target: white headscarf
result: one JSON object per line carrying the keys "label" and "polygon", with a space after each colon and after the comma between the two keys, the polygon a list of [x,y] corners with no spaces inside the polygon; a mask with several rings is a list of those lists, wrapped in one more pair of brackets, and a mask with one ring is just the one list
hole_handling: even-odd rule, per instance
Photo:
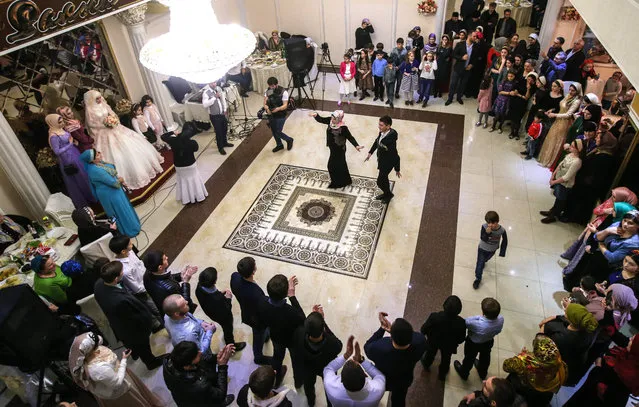
{"label": "white headscarf", "polygon": [[100,92],[95,90],[90,90],[84,94],[85,120],[86,128],[93,137],[93,128],[104,128],[104,121],[109,114],[115,115],[106,102],[103,96],[100,104],[96,103],[96,99],[101,96],[102,96]]}
{"label": "white headscarf", "polygon": [[71,347],[69,358],[69,368],[75,382],[83,388],[88,390],[92,384],[85,374],[85,360],[98,346],[102,345],[103,341],[102,337],[92,332],[89,332],[76,337]]}
{"label": "white headscarf", "polygon": [[591,104],[598,105],[600,106],[601,104],[599,99],[598,96],[593,93],[589,93],[585,95],[587,97]]}

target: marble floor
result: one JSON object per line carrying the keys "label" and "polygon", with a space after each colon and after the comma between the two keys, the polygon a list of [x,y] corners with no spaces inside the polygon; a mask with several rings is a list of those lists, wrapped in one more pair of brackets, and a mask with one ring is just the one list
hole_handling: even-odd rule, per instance
{"label": "marble floor", "polygon": [[[550,208],[553,201],[547,184],[550,173],[533,161],[520,159],[521,143],[474,125],[476,118],[476,104],[474,100],[445,107],[443,99],[431,99],[427,108],[395,104],[403,110],[419,110],[463,116],[463,146],[454,154],[461,154],[461,179],[458,191],[458,211],[456,219],[456,235],[441,237],[455,240],[452,281],[452,292],[461,298],[464,305],[463,316],[479,314],[481,298],[492,296],[500,301],[505,321],[504,332],[497,337],[489,373],[502,376],[501,363],[525,346],[530,346],[540,319],[560,312],[559,300],[563,295],[558,254],[581,232],[577,226],[562,224],[542,225],[537,211]],[[327,323],[343,341],[352,333],[362,344],[378,326],[376,315],[379,311],[388,312],[391,319],[404,315],[408,290],[421,290],[410,283],[423,203],[428,185],[439,180],[429,178],[432,155],[438,124],[395,119],[393,125],[400,135],[399,148],[402,159],[402,179],[394,177],[396,196],[389,207],[368,278],[360,279],[257,256],[257,281],[262,287],[273,274],[297,275],[300,282],[297,295],[305,312],[318,303],[324,306]],[[272,154],[273,142],[269,141],[223,198],[172,262],[171,268],[177,270],[188,264],[204,267],[215,266],[220,273],[219,288],[226,288],[236,263],[245,254],[222,248],[224,244],[278,166],[284,164],[324,169],[329,152],[325,146],[325,126],[315,123],[306,109],[297,109],[288,119],[284,131],[296,138],[294,150]],[[486,267],[483,283],[478,291],[472,288],[476,247],[484,213],[490,209],[497,210],[509,235],[509,247],[506,257],[493,259]],[[147,248],[179,214],[183,206],[174,200],[173,181],[169,181],[150,201],[135,208],[144,220],[144,234],[137,239],[140,247]],[[209,178],[232,155],[220,156],[210,132],[196,136],[201,148],[198,165],[204,177]],[[360,143],[368,147],[376,134],[377,116],[348,114],[356,108],[344,104],[347,124]],[[474,370],[466,383],[453,372],[443,388],[443,406],[457,406],[462,396],[482,386]],[[233,357],[230,367],[229,391],[236,392],[254,368],[249,347]],[[365,150],[359,153],[349,146],[347,156],[351,174],[375,178],[377,168],[374,162],[364,162]],[[163,388],[160,371],[149,376],[143,367],[134,364],[135,370],[168,401],[170,397]],[[237,340],[250,340],[250,329],[240,323],[238,303],[234,302],[235,328]],[[337,83],[334,75],[326,74],[325,101],[337,101]],[[154,337],[155,350],[158,354],[167,350],[168,338],[161,332]],[[257,111],[262,97],[252,92],[248,102],[249,111]],[[214,335],[214,350],[222,345],[221,332]],[[425,380],[425,374],[418,365],[414,381]],[[368,98],[357,105],[383,105]],[[296,405],[305,405],[305,397],[296,394]],[[402,116],[397,109],[386,109],[394,117]],[[292,386],[292,375],[288,375],[284,384]],[[324,405],[324,398],[318,395],[318,405]],[[321,89],[316,89],[315,96],[321,96]],[[266,354],[271,350],[270,343],[265,349]]]}

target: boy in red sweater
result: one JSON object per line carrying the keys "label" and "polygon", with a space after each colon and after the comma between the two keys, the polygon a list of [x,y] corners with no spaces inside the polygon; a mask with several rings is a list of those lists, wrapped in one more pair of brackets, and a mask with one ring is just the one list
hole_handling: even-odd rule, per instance
{"label": "boy in red sweater", "polygon": [[526,147],[526,151],[522,151],[520,154],[525,156],[524,159],[529,160],[533,158],[536,152],[538,144],[539,136],[540,138],[543,128],[542,120],[545,116],[543,111],[539,110],[535,115],[534,120],[531,124],[528,129],[528,133],[526,137],[527,142]]}

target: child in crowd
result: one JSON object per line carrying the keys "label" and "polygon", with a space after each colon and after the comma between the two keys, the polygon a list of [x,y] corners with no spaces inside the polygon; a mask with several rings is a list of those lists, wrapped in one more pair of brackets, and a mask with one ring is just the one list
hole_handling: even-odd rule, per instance
{"label": "child in crowd", "polygon": [[419,103],[423,101],[422,107],[426,107],[430,96],[433,83],[435,79],[435,72],[437,69],[437,63],[435,60],[435,54],[429,51],[424,56],[419,68],[421,72],[419,80],[419,97],[417,102]]}
{"label": "child in crowd", "polygon": [[[504,318],[500,314],[500,304],[496,299],[488,297],[483,299],[481,303],[482,315],[468,317],[465,321],[468,332],[464,346],[464,358],[462,364],[458,361],[454,361],[454,368],[463,380],[467,380],[471,369],[475,366],[481,379],[486,379],[487,374],[490,363],[490,356],[491,350],[494,344],[494,337],[502,331],[504,323]],[[476,360],[479,353],[479,361]]]}
{"label": "child in crowd", "polygon": [[387,92],[387,98],[386,102],[392,109],[394,106],[393,102],[395,97],[394,91],[396,78],[396,73],[397,71],[391,59],[389,59],[385,68],[384,73],[384,81]]}
{"label": "child in crowd", "polygon": [[570,190],[574,185],[576,175],[582,164],[582,155],[584,144],[582,139],[575,140],[567,147],[570,153],[562,160],[554,171],[551,176],[550,183],[555,198],[555,202],[552,208],[547,211],[540,211],[540,214],[545,217],[540,221],[546,224],[555,222],[562,214],[565,209]]}
{"label": "child in crowd", "polygon": [[545,117],[544,111],[540,109],[535,114],[533,122],[528,129],[528,133],[526,138],[527,142],[525,151],[520,153],[525,156],[524,159],[529,160],[533,158],[536,154],[539,137],[541,136],[543,129],[543,121]]}
{"label": "child in crowd", "polygon": [[478,289],[481,281],[485,265],[494,255],[498,248],[500,250],[499,257],[505,257],[508,242],[506,230],[499,223],[499,215],[494,211],[488,211],[485,216],[486,223],[482,225],[480,235],[480,240],[478,248],[478,252],[475,271],[475,280],[473,283],[473,288]]}
{"label": "child in crowd", "polygon": [[155,148],[159,150],[166,148],[170,150],[170,147],[161,138],[165,131],[164,121],[161,116],[157,107],[154,103],[153,99],[148,95],[144,95],[141,100],[141,104],[143,108],[144,115],[149,127],[153,130],[156,136],[157,140],[154,144]]}
{"label": "child in crowd", "polygon": [[155,145],[157,142],[157,137],[154,132],[150,127],[144,115],[141,105],[136,103],[132,105],[131,112],[131,123],[134,130],[141,135],[143,135],[151,144]]}
{"label": "child in crowd", "polygon": [[359,83],[358,85],[361,92],[359,100],[362,100],[366,97],[371,95],[367,91],[373,89],[372,70],[372,62],[369,57],[368,53],[366,49],[362,49],[360,52],[360,57],[357,63],[357,70],[359,79]]}
{"label": "child in crowd", "polygon": [[[396,77],[395,80],[395,93],[394,98],[397,99],[399,98],[399,89],[401,85],[401,80],[402,76],[398,69],[399,65],[405,60],[408,50],[404,47],[404,39],[400,37],[396,42],[396,46],[391,52],[390,57],[392,60],[395,70]],[[387,93],[389,88],[387,86]]]}
{"label": "child in crowd", "polygon": [[462,312],[462,301],[455,295],[451,295],[445,301],[443,305],[443,311],[435,312],[431,313],[421,328],[421,333],[426,336],[427,342],[427,349],[421,360],[423,367],[428,372],[439,349],[441,355],[441,360],[438,375],[438,380],[444,381],[448,372],[452,354],[457,352],[457,348],[459,344],[463,343],[466,336],[466,324],[464,319],[458,315]]}
{"label": "child in crowd", "polygon": [[404,96],[406,105],[414,105],[414,92],[418,90],[418,79],[419,61],[415,61],[415,55],[413,52],[409,52],[405,61],[401,63],[399,69],[402,74],[401,87],[400,89]]}
{"label": "child in crowd", "polygon": [[340,66],[340,74],[342,78],[339,91],[340,95],[340,100],[337,102],[340,107],[344,99],[345,99],[350,106],[351,101],[351,97],[350,95],[356,91],[356,83],[354,77],[356,72],[355,63],[351,59],[351,54],[347,52],[344,55],[344,59]]}
{"label": "child in crowd", "polygon": [[488,124],[489,114],[492,109],[492,84],[493,82],[492,77],[489,72],[489,74],[485,75],[480,85],[480,89],[477,97],[479,116],[476,126],[482,125],[482,122],[485,118],[485,122],[483,124],[483,129],[487,128]]}
{"label": "child in crowd", "polygon": [[388,54],[384,51],[384,44],[380,42],[376,44],[376,49],[373,53],[374,58],[375,57],[379,54],[382,54],[383,59],[387,60],[389,58]]}
{"label": "child in crowd", "polygon": [[382,53],[375,53],[375,59],[372,65],[372,71],[374,82],[374,97],[373,101],[382,100],[383,102],[384,94],[384,73],[387,63],[386,59],[383,58],[384,54]]}
{"label": "child in crowd", "polygon": [[109,244],[109,248],[116,256],[116,260],[123,264],[123,275],[122,284],[124,288],[145,305],[154,317],[152,324],[152,331],[156,332],[160,330],[164,327],[164,320],[162,315],[154,302],[147,292],[143,280],[146,269],[145,265],[137,256],[133,250],[133,244],[130,237],[123,235],[117,235],[110,240]]}
{"label": "child in crowd", "polygon": [[495,131],[498,122],[499,124],[499,134],[503,133],[502,127],[508,112],[510,101],[515,84],[515,79],[516,75],[514,71],[510,70],[507,74],[506,79],[498,87],[498,95],[495,101],[493,111],[494,109],[495,116],[492,127],[490,131],[491,132]]}

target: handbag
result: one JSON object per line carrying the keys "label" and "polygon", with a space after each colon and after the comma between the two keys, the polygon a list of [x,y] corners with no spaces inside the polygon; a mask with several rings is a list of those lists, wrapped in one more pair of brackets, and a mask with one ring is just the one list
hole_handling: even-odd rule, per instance
{"label": "handbag", "polygon": [[66,164],[68,165],[64,165],[63,170],[66,175],[72,176],[78,173],[79,170],[78,169],[74,164]]}

